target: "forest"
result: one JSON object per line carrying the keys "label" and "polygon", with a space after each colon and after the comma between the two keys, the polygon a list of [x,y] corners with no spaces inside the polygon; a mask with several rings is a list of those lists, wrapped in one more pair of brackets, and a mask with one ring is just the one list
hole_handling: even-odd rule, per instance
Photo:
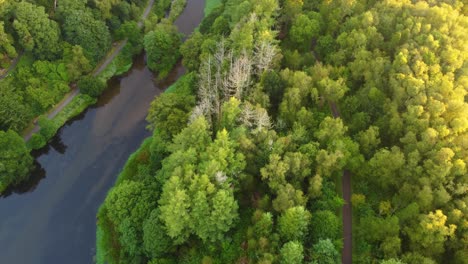
{"label": "forest", "polygon": [[[147,115],[148,129],[152,134],[128,160],[97,213],[96,258],[97,264],[186,264],[193,263],[326,264],[351,263],[342,257],[344,246],[343,222],[352,217],[352,263],[404,264],[468,264],[468,104],[468,5],[462,0],[206,0],[205,17],[195,32],[185,38],[173,24],[183,11],[187,0],[156,0],[149,16],[143,23],[140,19],[148,0],[0,0],[0,187],[0,191],[27,180],[34,161],[29,151],[43,147],[60,127],[44,115],[76,87],[80,88],[80,100],[89,105],[103,92],[110,77],[124,73],[130,68],[134,56],[145,52],[147,65],[157,80],[164,80],[179,61],[186,69],[185,75],[152,102]],[[95,71],[118,41],[128,41],[113,63],[97,76]],[[36,120],[42,129],[26,143],[22,135]],[[351,205],[352,216],[343,215],[342,208]],[[346,187],[352,193],[350,202],[343,198]],[[351,177],[351,186],[343,185],[343,177]],[[62,115],[60,125],[67,121]]]}
{"label": "forest", "polygon": [[188,73],[152,103],[147,118],[149,130],[153,133],[130,158],[98,213],[97,263],[285,263],[342,263],[341,254],[343,248],[342,179],[344,172],[351,174],[352,238],[352,263],[406,264],[468,263],[467,129],[468,53],[468,8],[462,1],[356,0],[313,1],[307,0],[223,0],[209,12],[197,30],[185,41],[160,33],[161,25],[145,37],[144,44],[155,49],[148,49],[149,67],[164,76],[168,68],[156,62],[172,65],[180,55]]}

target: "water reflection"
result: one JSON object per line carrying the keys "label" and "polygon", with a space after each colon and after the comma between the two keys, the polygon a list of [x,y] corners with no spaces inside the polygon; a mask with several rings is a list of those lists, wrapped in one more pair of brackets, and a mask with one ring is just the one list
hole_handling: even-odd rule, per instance
{"label": "water reflection", "polygon": [[39,162],[36,161],[38,160],[34,160],[34,165],[33,163],[34,168],[28,180],[16,186],[10,188],[4,191],[4,192],[0,197],[3,199],[8,197],[13,194],[23,194],[34,191],[38,185],[40,181],[44,179],[46,176],[46,172]]}

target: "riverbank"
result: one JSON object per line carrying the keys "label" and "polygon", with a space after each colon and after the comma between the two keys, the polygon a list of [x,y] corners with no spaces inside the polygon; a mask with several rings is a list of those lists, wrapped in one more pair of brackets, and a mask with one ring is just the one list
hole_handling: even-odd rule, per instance
{"label": "riverbank", "polygon": [[[23,137],[29,148],[33,150],[43,148],[53,137],[62,126],[68,121],[80,114],[90,106],[96,103],[96,99],[81,93],[79,87],[75,87],[66,95],[62,101],[44,115],[34,119],[32,124],[23,132]],[[126,48],[131,48],[128,38],[114,43],[113,47],[102,61],[95,68],[91,74],[95,77],[97,77],[106,82],[113,77],[122,75],[127,72],[131,68],[133,56],[138,54],[129,55],[122,52]],[[137,25],[141,29],[144,25],[143,21],[148,17],[154,5],[155,0],[149,0]],[[43,122],[36,122],[42,118]]]}
{"label": "riverbank", "polygon": [[210,14],[212,10],[221,5],[222,1],[220,0],[206,0],[205,8],[204,9],[204,13],[205,17],[209,15]]}
{"label": "riverbank", "polygon": [[[96,255],[95,259],[97,264],[111,263],[110,258],[115,259],[120,253],[115,245],[110,243],[117,236],[116,231],[107,217],[107,209],[104,202],[100,207],[97,216],[98,220],[96,230]],[[113,186],[109,191],[109,193],[120,185],[123,181],[130,181],[138,177],[139,172],[139,168],[143,167],[147,164],[151,145],[154,139],[150,136],[144,140],[138,149],[134,153],[130,155],[127,161],[118,176]],[[168,87],[163,93],[176,93],[180,94],[184,93],[188,93],[187,85],[193,81],[193,74],[185,74],[177,79],[177,81]]]}
{"label": "riverbank", "polygon": [[[100,207],[97,215],[96,236],[96,253],[95,260],[97,264],[111,263],[119,258],[120,253],[117,238],[117,231],[107,216],[107,208],[104,202]],[[140,146],[128,159],[125,165],[118,176],[115,183],[108,193],[109,194],[119,186],[123,181],[130,180],[138,176],[140,165],[148,161],[144,158],[149,156],[150,146],[152,145],[153,137],[147,137]],[[185,87],[194,80],[194,74],[186,74],[181,76],[171,85],[163,93],[176,93],[178,94],[190,92]],[[179,62],[172,71],[175,75],[180,74],[182,66]],[[188,35],[193,31],[193,28],[186,27],[188,28],[179,28],[179,31]],[[204,12],[206,17],[206,7],[207,1],[205,1]],[[168,83],[166,79],[163,83]],[[186,6],[187,10],[191,8]],[[211,2],[217,2],[217,0]]]}

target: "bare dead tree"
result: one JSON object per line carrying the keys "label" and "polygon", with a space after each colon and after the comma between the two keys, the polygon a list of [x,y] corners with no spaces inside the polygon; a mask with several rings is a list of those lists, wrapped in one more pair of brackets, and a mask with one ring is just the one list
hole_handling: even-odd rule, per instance
{"label": "bare dead tree", "polygon": [[260,131],[264,129],[269,129],[273,126],[270,118],[266,110],[259,106],[254,106],[248,102],[245,102],[242,106],[242,111],[239,117],[239,121],[248,128],[256,132]]}
{"label": "bare dead tree", "polygon": [[253,106],[249,103],[248,102],[243,105],[241,114],[239,116],[239,121],[246,126],[246,127],[251,128],[254,126],[253,119],[254,121],[255,112]]}
{"label": "bare dead tree", "polygon": [[268,71],[271,67],[273,63],[274,58],[276,57],[278,53],[278,49],[276,45],[274,45],[269,41],[263,41],[261,42],[256,44],[254,50],[254,59],[256,71],[257,75],[260,76],[263,72]]}
{"label": "bare dead tree", "polygon": [[209,121],[214,116],[219,116],[221,109],[222,99],[220,95],[220,90],[222,89],[223,77],[223,66],[226,55],[225,41],[223,40],[218,43],[217,50],[213,56],[209,55],[207,59],[202,62],[199,71],[198,94],[198,103],[192,113],[191,119],[192,121],[203,114]]}
{"label": "bare dead tree", "polygon": [[265,129],[269,129],[272,127],[272,123],[270,118],[267,112],[264,108],[257,108],[257,110],[255,113],[255,118],[256,130],[260,131],[261,130]]}
{"label": "bare dead tree", "polygon": [[250,84],[251,80],[252,67],[252,63],[248,55],[244,51],[240,56],[236,58],[231,62],[231,66],[229,72],[224,81],[225,94],[227,98],[231,97],[235,97],[241,99],[243,94]]}

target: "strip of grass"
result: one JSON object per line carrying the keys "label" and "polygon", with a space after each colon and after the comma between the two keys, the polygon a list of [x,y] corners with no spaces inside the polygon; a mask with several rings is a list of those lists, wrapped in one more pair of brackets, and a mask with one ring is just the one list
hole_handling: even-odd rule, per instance
{"label": "strip of grass", "polygon": [[[96,254],[95,259],[97,264],[113,263],[112,260],[118,259],[119,249],[119,244],[116,239],[118,235],[116,233],[113,225],[107,217],[106,205],[104,202],[100,207],[97,216],[98,219],[96,235]],[[149,151],[149,147],[152,141],[152,137],[150,137],[145,139],[139,148],[132,154],[131,154],[124,167],[118,176],[115,185],[107,192],[109,192],[120,184],[125,180],[132,180],[138,173],[138,167],[141,162],[140,156],[145,155],[145,153]]]}
{"label": "strip of grass", "polygon": [[98,76],[102,80],[106,81],[115,76],[118,76],[123,74],[129,71],[133,64],[133,55],[129,55],[130,52],[128,51],[132,49],[130,42],[127,42],[125,46],[123,47],[121,51],[108,65]]}
{"label": "strip of grass", "polygon": [[222,1],[220,0],[204,0],[206,1],[205,4],[204,13],[205,17],[209,15],[213,9],[221,5]]}
{"label": "strip of grass", "polygon": [[[103,232],[100,225],[98,223],[96,233],[96,245],[102,249],[107,248],[103,246],[99,246],[99,245],[103,245],[104,241],[103,234]],[[106,252],[104,250],[100,250],[96,252],[95,261],[95,263],[100,264],[105,264],[105,256]]]}
{"label": "strip of grass", "polygon": [[67,105],[52,119],[47,119],[47,117],[43,117],[40,123],[42,123],[41,130],[37,133],[33,134],[31,138],[27,143],[28,147],[31,149],[39,149],[45,146],[48,142],[65,123],[69,120],[81,113],[91,105],[95,104],[97,100],[87,95],[80,94],[73,98],[71,102]]}

